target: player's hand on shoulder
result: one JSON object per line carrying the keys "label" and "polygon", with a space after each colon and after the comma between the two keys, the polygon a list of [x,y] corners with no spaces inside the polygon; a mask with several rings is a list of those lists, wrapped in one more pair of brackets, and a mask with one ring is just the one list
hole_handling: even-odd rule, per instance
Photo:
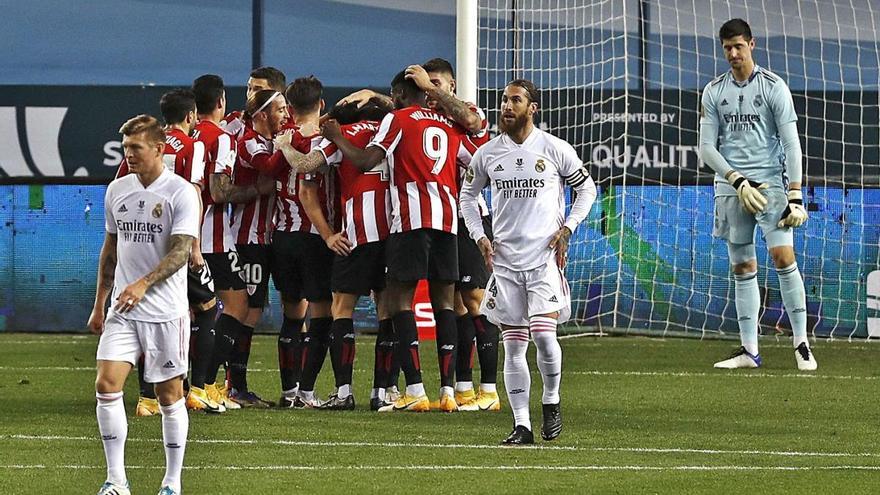
{"label": "player's hand on shoulder", "polygon": [[796,190],[790,190],[787,195],[788,199],[788,204],[782,215],[781,219],[778,223],[778,228],[787,227],[798,227],[804,224],[808,219],[808,215],[803,203],[802,191],[798,189]]}
{"label": "player's hand on shoulder", "polygon": [[99,307],[94,307],[89,317],[87,325],[91,333],[97,335],[101,335],[103,331],[105,316],[105,312],[103,306]]}
{"label": "player's hand on shoulder", "polygon": [[364,106],[373,97],[379,95],[375,91],[368,89],[361,89],[341,99],[337,104],[341,106],[351,103],[357,103],[357,107],[360,108]]}
{"label": "player's hand on shoulder", "polygon": [[342,137],[341,129],[338,122],[334,119],[328,119],[321,125],[320,130],[321,134],[327,139],[335,142]]}
{"label": "player's hand on shoulder", "polygon": [[326,243],[329,249],[338,255],[343,256],[348,256],[351,252],[351,243],[347,238],[344,232],[340,232],[332,235],[326,239]]}
{"label": "player's hand on shoulder", "polygon": [[149,287],[148,283],[142,278],[141,278],[126,287],[120,294],[114,307],[115,311],[121,313],[125,313],[130,311],[144,298],[146,291]]}
{"label": "player's hand on shoulder", "polygon": [[480,238],[477,242],[478,247],[484,259],[487,268],[490,272],[493,271],[493,264],[494,248],[491,241],[485,236]]}
{"label": "player's hand on shoulder", "polygon": [[555,259],[559,268],[564,268],[567,263],[567,254],[570,238],[572,234],[568,227],[562,226],[554,235],[548,247],[551,249],[555,249]]}
{"label": "player's hand on shoulder", "polygon": [[738,198],[745,209],[753,214],[763,211],[767,203],[767,199],[761,191],[768,188],[767,184],[749,180],[737,171],[731,171],[726,177],[727,181],[736,189]]}
{"label": "player's hand on shoulder", "polygon": [[408,66],[405,70],[405,78],[408,79],[413,80],[422,91],[427,91],[432,89],[435,87],[425,69],[420,65],[415,64]]}
{"label": "player's hand on shoulder", "polygon": [[280,132],[273,139],[274,143],[274,147],[277,149],[283,148],[292,147],[292,143],[293,129],[287,129]]}

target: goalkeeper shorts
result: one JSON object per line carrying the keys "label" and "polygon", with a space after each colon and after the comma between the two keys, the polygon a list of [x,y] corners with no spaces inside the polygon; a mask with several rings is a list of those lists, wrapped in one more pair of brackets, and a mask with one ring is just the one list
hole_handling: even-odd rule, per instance
{"label": "goalkeeper shorts", "polygon": [[793,247],[793,235],[790,227],[779,228],[777,225],[780,220],[788,202],[785,191],[780,188],[773,187],[763,191],[768,202],[763,211],[753,215],[744,209],[737,196],[715,196],[713,236],[724,239],[733,244],[754,244],[755,226],[759,225],[768,248],[787,245]]}

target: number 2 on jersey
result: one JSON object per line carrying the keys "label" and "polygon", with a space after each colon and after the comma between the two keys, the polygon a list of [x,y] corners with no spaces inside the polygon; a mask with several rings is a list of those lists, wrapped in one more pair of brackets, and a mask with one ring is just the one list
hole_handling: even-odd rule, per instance
{"label": "number 2 on jersey", "polygon": [[443,130],[437,127],[428,127],[424,130],[423,139],[423,149],[427,157],[435,161],[431,171],[433,175],[438,175],[446,163],[448,150],[448,136]]}

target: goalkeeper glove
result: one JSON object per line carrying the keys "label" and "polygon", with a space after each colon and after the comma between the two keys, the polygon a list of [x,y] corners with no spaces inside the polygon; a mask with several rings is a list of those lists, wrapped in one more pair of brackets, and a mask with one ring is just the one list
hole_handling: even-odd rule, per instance
{"label": "goalkeeper glove", "polygon": [[787,195],[788,199],[788,204],[782,215],[781,219],[778,223],[778,227],[799,227],[807,221],[808,215],[804,207],[801,190],[790,190]]}
{"label": "goalkeeper glove", "polygon": [[727,177],[728,182],[736,189],[738,198],[745,209],[753,214],[757,213],[763,210],[767,203],[767,199],[760,191],[768,188],[767,184],[760,183],[749,180],[739,173],[735,171],[731,171]]}

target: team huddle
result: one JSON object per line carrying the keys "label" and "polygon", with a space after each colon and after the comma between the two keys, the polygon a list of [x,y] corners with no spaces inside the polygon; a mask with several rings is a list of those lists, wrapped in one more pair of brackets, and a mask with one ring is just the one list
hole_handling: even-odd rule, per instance
{"label": "team huddle", "polygon": [[[525,351],[533,340],[543,383],[541,437],[550,442],[562,433],[561,398],[562,353],[556,327],[570,318],[571,300],[565,274],[570,236],[589,213],[598,192],[589,171],[571,145],[534,126],[541,96],[532,81],[514,78],[503,90],[497,136],[491,139],[484,111],[455,97],[455,76],[450,62],[435,58],[422,65],[411,65],[393,77],[390,96],[362,89],[325,112],[321,81],[310,75],[288,84],[281,70],[266,66],[250,72],[244,111],[227,112],[224,81],[217,75],[198,76],[189,89],[165,93],[159,102],[164,128],[154,116],[138,115],[121,126],[125,158],[105,197],[106,233],[98,269],[98,288],[89,327],[101,336],[98,348],[97,415],[109,472],[99,494],[129,494],[123,456],[127,427],[121,392],[128,372],[138,364],[141,386],[138,415],[161,414],[167,466],[159,495],[178,494],[188,427],[187,409],[217,414],[245,406],[348,411],[356,407],[352,384],[355,350],[354,309],[361,297],[373,297],[378,314],[370,408],[377,412],[496,411],[502,409],[496,386],[499,335],[504,345],[503,374],[515,425],[503,444],[516,445],[534,443],[529,409],[531,380]],[[781,80],[750,62],[751,32],[721,28],[722,44],[749,62],[745,78],[730,56],[732,71],[706,86],[701,129],[707,163],[717,171],[716,234],[728,240],[735,277],[743,347],[716,367],[759,367],[756,314],[751,322],[741,316],[758,311],[748,284],[755,283],[754,226],[761,224],[782,278],[800,279],[792,248],[791,228],[807,220],[799,197],[800,176],[791,172],[787,205],[783,183],[761,181],[728,150],[715,148],[720,134],[753,132],[747,125],[729,129],[715,113],[746,91],[775,92],[758,111],[776,112],[792,99]],[[253,330],[267,304],[270,279],[281,296],[283,315],[277,342],[281,398],[268,402],[248,388],[247,375]],[[412,303],[418,281],[427,279],[436,328],[439,392],[432,402],[421,373],[419,339]],[[328,353],[336,389],[323,400],[314,388]],[[804,331],[794,330],[800,369],[816,369],[806,339]],[[800,168],[799,155],[788,157],[790,126],[780,127],[787,169]],[[805,307],[802,280],[799,300],[794,286],[785,308]],[[480,383],[476,390],[472,374],[475,354],[480,361]],[[572,202],[566,214],[564,187],[572,189]],[[778,167],[778,149],[763,160]],[[491,215],[483,193],[487,187],[491,196]],[[777,135],[773,126],[764,138],[768,143]]]}

